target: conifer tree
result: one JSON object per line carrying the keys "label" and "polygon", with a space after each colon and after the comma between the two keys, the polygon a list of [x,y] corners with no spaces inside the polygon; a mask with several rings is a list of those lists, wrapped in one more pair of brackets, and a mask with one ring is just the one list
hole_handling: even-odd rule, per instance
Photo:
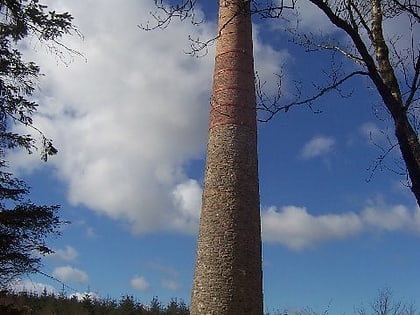
{"label": "conifer tree", "polygon": [[[58,55],[64,51],[71,52],[60,40],[64,34],[77,33],[77,29],[72,24],[72,17],[68,12],[60,13],[49,11],[46,5],[40,4],[38,0],[0,0],[0,7],[0,287],[6,286],[9,281],[22,274],[35,272],[39,271],[41,264],[40,254],[46,254],[51,253],[51,249],[46,246],[46,239],[48,235],[57,235],[62,222],[57,215],[58,206],[37,205],[30,201],[28,197],[30,191],[27,185],[8,171],[7,153],[15,149],[25,149],[29,154],[38,149],[41,153],[41,157],[45,162],[48,156],[56,154],[57,150],[52,143],[33,123],[33,116],[39,105],[31,98],[36,90],[36,80],[41,76],[40,69],[34,62],[24,60],[18,44],[28,37],[36,38],[54,54]],[[39,144],[30,133],[24,134],[15,132],[13,127],[20,124],[26,126],[39,134],[42,139]]]}

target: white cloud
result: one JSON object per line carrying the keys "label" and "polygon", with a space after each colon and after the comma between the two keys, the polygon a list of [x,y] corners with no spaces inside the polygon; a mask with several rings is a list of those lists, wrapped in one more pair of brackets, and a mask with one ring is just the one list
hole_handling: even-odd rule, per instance
{"label": "white cloud", "polygon": [[297,6],[297,10],[299,13],[299,25],[303,31],[317,32],[324,33],[330,33],[335,32],[336,28],[329,20],[321,10],[309,1],[298,1]]}
{"label": "white cloud", "polygon": [[306,208],[293,206],[287,206],[278,211],[276,207],[271,207],[264,211],[262,217],[262,221],[263,239],[266,241],[279,242],[294,250],[300,250],[312,247],[322,242],[332,240],[345,238],[356,234],[362,230],[362,223],[359,217],[355,213],[350,213],[338,215],[332,214],[316,216],[312,215],[307,212]]}
{"label": "white cloud", "polygon": [[265,104],[258,104],[258,119],[263,121],[271,116],[272,114],[263,110],[263,106],[261,105],[269,106],[271,100],[274,102],[274,98],[279,96],[279,94],[286,98],[291,96],[291,92],[293,89],[291,85],[292,76],[287,73],[287,68],[283,65],[293,63],[293,58],[286,49],[278,50],[270,46],[264,44],[260,35],[262,32],[258,24],[253,24],[253,41],[255,65],[256,77],[257,82],[256,85],[259,90],[258,92],[266,96]]}
{"label": "white cloud", "polygon": [[[284,70],[283,65],[292,62],[293,58],[286,49],[279,50],[267,45],[264,45],[260,34],[262,33],[261,28],[258,24],[253,24],[253,40],[255,63],[255,69],[257,73],[264,92],[268,93],[268,95],[278,92],[279,76]],[[291,89],[289,85],[289,81],[287,80],[287,76],[283,76],[281,82],[281,93],[287,95]]]}
{"label": "white cloud", "polygon": [[202,191],[201,187],[196,180],[190,179],[186,181],[181,183],[176,186],[173,192],[173,198],[175,207],[183,214],[178,217],[183,219],[181,220],[177,218],[173,221],[173,225],[177,227],[178,230],[182,230],[186,232],[195,233],[197,229],[200,214],[201,204],[201,199]]}
{"label": "white cloud", "polygon": [[64,282],[66,282],[70,281],[75,283],[84,284],[88,282],[88,277],[87,273],[83,271],[73,267],[66,265],[68,266],[62,266],[58,267],[53,270],[53,276],[60,280]]}
{"label": "white cloud", "polygon": [[359,131],[361,135],[365,138],[368,143],[372,143],[373,142],[377,144],[382,144],[386,141],[389,136],[389,132],[386,131],[388,130],[382,130],[376,123],[372,122],[366,122],[359,127]]}
{"label": "white cloud", "polygon": [[83,300],[88,298],[92,300],[98,300],[101,298],[94,292],[77,292],[70,295],[69,298],[75,298],[79,301],[83,301]]}
{"label": "white cloud", "polygon": [[306,159],[310,159],[316,157],[325,155],[329,153],[332,149],[335,144],[335,141],[333,137],[319,136],[314,136],[310,141],[306,143],[302,149],[300,154],[301,158]]}
{"label": "white cloud", "polygon": [[[335,32],[337,28],[333,25],[325,15],[313,4],[309,1],[297,1],[295,6],[295,10],[285,9],[282,15],[284,19],[273,20],[273,28],[279,28],[282,24],[286,24],[289,28],[294,28],[298,26],[300,31],[305,32],[310,32],[313,34],[320,33],[325,34],[329,34]],[[283,1],[279,0],[279,4],[285,4],[290,6],[291,1],[284,3]]]}
{"label": "white cloud", "polygon": [[[95,15],[87,14],[86,5],[94,5],[83,1],[73,1],[69,10],[75,17],[85,37],[82,44],[71,38],[68,45],[82,51],[88,59],[87,63],[78,59],[67,68],[56,64],[55,60],[38,60],[46,75],[40,97],[42,115],[34,119],[37,126],[53,138],[59,149],[59,155],[52,160],[58,175],[69,186],[68,197],[73,205],[81,204],[116,219],[122,219],[131,223],[134,231],[140,233],[161,229],[184,229],[192,224],[190,214],[183,209],[175,209],[171,195],[177,186],[188,180],[181,166],[189,159],[203,155],[205,145],[209,91],[211,85],[212,61],[210,57],[195,59],[184,54],[183,49],[187,47],[187,39],[194,31],[188,23],[174,24],[164,32],[143,32],[136,25],[149,19],[150,4],[131,0],[123,6],[117,6],[111,1],[102,1],[94,6]],[[27,156],[20,166],[25,166]],[[179,225],[172,225],[176,219]]]}
{"label": "white cloud", "polygon": [[49,294],[54,294],[56,293],[56,289],[52,286],[47,284],[32,281],[28,279],[19,279],[21,280],[16,280],[11,282],[8,287],[11,291],[16,292],[30,292],[36,294],[41,294],[45,292]]}
{"label": "white cloud", "polygon": [[147,264],[147,266],[148,268],[159,273],[160,274],[168,277],[175,278],[179,276],[179,272],[175,269],[172,267],[167,265],[163,265],[159,263],[153,262],[151,262]]}
{"label": "white cloud", "polygon": [[168,289],[172,291],[177,291],[180,287],[179,283],[177,281],[173,280],[168,280],[166,279],[161,281],[161,284],[163,288]]}
{"label": "white cloud", "polygon": [[71,246],[67,245],[65,249],[61,249],[55,250],[54,254],[50,255],[54,258],[56,258],[63,261],[69,262],[73,261],[77,259],[79,255],[77,251]]}
{"label": "white cloud", "polygon": [[402,205],[387,206],[382,203],[370,203],[358,213],[351,212],[338,214],[311,215],[305,207],[287,206],[280,209],[271,206],[262,212],[262,228],[264,241],[280,243],[293,250],[301,250],[314,247],[323,242],[331,241],[348,238],[370,231],[384,232],[403,231],[405,232],[410,231],[420,235],[420,209],[418,208],[411,210]]}
{"label": "white cloud", "polygon": [[[83,41],[76,37],[71,37],[65,41],[67,45],[83,53],[87,59],[77,58],[67,67],[57,62],[54,57],[28,52],[28,58],[34,58],[46,75],[40,82],[39,113],[34,120],[35,125],[54,140],[60,152],[46,165],[53,166],[58,177],[68,188],[68,201],[74,205],[83,205],[96,212],[129,223],[134,233],[142,233],[163,230],[191,233],[197,229],[200,193],[200,188],[197,182],[187,176],[184,166],[191,158],[203,158],[207,136],[208,116],[214,53],[210,52],[205,58],[192,58],[183,52],[189,47],[188,36],[204,38],[211,38],[216,30],[214,24],[204,23],[198,28],[189,23],[173,22],[165,31],[144,32],[136,26],[150,19],[149,13],[153,7],[153,2],[128,0],[121,6],[116,6],[114,1],[106,0],[98,2],[77,0],[70,1],[50,1],[53,9],[59,7],[72,13],[78,26],[85,36]],[[30,170],[40,166],[36,154],[30,157],[23,153],[10,158],[18,168]],[[265,74],[268,68],[275,69],[277,54],[272,51],[267,58],[258,61],[260,71]],[[269,51],[269,47],[256,43],[256,51]]]}
{"label": "white cloud", "polygon": [[134,276],[130,281],[131,287],[136,290],[142,291],[146,291],[150,289],[150,285],[148,281],[143,277],[139,276]]}
{"label": "white cloud", "polygon": [[371,203],[365,207],[361,214],[363,221],[372,228],[382,231],[387,231],[389,232],[401,230],[409,230],[415,232],[420,232],[420,211],[418,208],[412,212],[406,207],[402,205],[389,206],[382,203],[377,204]]}

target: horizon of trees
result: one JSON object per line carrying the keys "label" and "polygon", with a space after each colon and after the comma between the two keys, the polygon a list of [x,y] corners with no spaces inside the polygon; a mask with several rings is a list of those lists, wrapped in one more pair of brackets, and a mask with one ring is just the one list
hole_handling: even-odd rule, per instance
{"label": "horizon of trees", "polygon": [[70,315],[136,315],[185,315],[189,314],[188,307],[182,299],[172,298],[166,305],[159,301],[157,297],[153,297],[149,303],[143,303],[131,295],[122,295],[119,300],[111,298],[98,298],[90,293],[86,293],[80,298],[75,295],[66,296],[64,292],[59,293],[61,294],[48,293],[46,289],[40,294],[29,292],[12,292],[6,291],[0,292],[0,314],[5,315],[24,315],[28,314],[35,315],[47,315],[52,314],[59,315],[63,314]]}
{"label": "horizon of trees", "polygon": [[[58,294],[48,292],[45,288],[42,293],[26,292],[0,291],[0,314],[5,315],[90,315],[189,315],[189,306],[182,299],[172,298],[168,303],[162,303],[156,295],[149,303],[140,302],[137,298],[131,295],[122,295],[119,300],[111,298],[98,298],[89,293],[85,293],[81,298],[73,295],[67,296],[64,291]],[[413,302],[406,302],[401,299],[397,299],[391,289],[387,288],[383,288],[378,290],[377,294],[368,306],[362,304],[354,306],[353,315],[420,315],[420,311]],[[303,307],[296,309],[285,309],[268,310],[264,311],[264,315],[328,315],[331,311],[332,306],[330,302],[322,311],[316,310],[309,306]]]}

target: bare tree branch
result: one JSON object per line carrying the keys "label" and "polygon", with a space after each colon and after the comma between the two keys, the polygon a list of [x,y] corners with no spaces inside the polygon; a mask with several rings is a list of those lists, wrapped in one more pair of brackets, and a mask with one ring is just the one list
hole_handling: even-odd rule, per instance
{"label": "bare tree branch", "polygon": [[273,118],[277,113],[284,110],[285,112],[289,111],[291,107],[302,105],[306,105],[311,106],[313,102],[320,98],[329,92],[336,90],[346,82],[352,78],[356,76],[368,76],[369,74],[364,71],[355,71],[339,79],[337,78],[331,83],[333,84],[323,87],[318,87],[319,92],[305,99],[301,99],[302,90],[300,86],[294,86],[297,92],[295,95],[294,100],[285,104],[279,104],[281,100],[282,96],[280,90],[281,85],[278,85],[278,93],[270,103],[268,106],[267,102],[268,98],[262,91],[262,85],[257,81],[257,96],[258,100],[257,105],[257,109],[264,112],[268,113],[268,117],[263,119],[259,119],[260,122],[267,122]]}
{"label": "bare tree branch", "polygon": [[398,6],[398,8],[402,11],[403,11],[407,12],[416,19],[417,19],[417,22],[420,22],[420,12],[419,14],[420,9],[420,5],[419,5],[417,0],[411,1],[413,0],[405,0],[402,4],[402,2],[397,0],[393,0],[393,3]]}
{"label": "bare tree branch", "polygon": [[420,53],[417,57],[417,61],[415,67],[415,73],[413,78],[412,81],[410,89],[410,93],[407,98],[404,105],[406,109],[410,108],[415,101],[416,101],[415,96],[418,91],[420,87]]}
{"label": "bare tree branch", "polygon": [[251,14],[257,15],[261,18],[274,19],[282,18],[283,14],[285,10],[291,10],[295,9],[296,4],[298,0],[283,0],[277,1],[267,0],[263,1],[257,0],[251,0]]}
{"label": "bare tree branch", "polygon": [[195,25],[201,24],[202,20],[196,20],[197,17],[195,13],[196,0],[181,0],[179,4],[170,5],[166,4],[163,0],[154,0],[156,11],[149,13],[153,18],[155,23],[151,24],[149,20],[145,25],[141,24],[137,26],[145,31],[149,31],[159,29],[163,29],[167,28],[171,21],[175,18],[177,18],[182,21],[190,19],[191,23]]}

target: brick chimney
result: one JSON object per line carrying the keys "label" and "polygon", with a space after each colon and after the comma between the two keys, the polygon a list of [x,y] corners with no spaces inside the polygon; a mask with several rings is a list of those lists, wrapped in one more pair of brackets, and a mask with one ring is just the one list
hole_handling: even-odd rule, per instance
{"label": "brick chimney", "polygon": [[216,51],[207,153],[207,157],[197,252],[190,311],[191,315],[225,314],[234,315],[263,315],[262,281],[261,226],[259,200],[256,111],[250,0],[220,0],[219,5],[218,38]]}

